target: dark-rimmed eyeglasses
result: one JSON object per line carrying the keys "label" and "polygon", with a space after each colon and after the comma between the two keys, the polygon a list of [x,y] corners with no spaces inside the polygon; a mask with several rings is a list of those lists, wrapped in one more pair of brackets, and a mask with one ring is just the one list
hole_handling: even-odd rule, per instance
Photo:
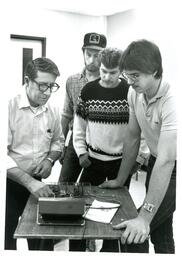
{"label": "dark-rimmed eyeglasses", "polygon": [[139,73],[127,74],[126,72],[122,72],[122,75],[124,79],[128,81],[129,80],[135,81],[139,79],[140,75]]}
{"label": "dark-rimmed eyeglasses", "polygon": [[54,92],[55,92],[61,87],[56,83],[48,83],[38,82],[34,80],[31,80],[36,83],[38,87],[41,92],[46,92],[49,88],[52,94],[53,91]]}

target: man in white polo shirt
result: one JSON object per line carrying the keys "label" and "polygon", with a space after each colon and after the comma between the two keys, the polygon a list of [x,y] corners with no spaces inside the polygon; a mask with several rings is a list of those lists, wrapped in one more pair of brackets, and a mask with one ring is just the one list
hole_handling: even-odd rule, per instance
{"label": "man in white polo shirt", "polygon": [[114,226],[115,229],[125,229],[121,236],[121,242],[127,246],[127,252],[148,252],[148,237],[150,236],[156,253],[175,253],[175,248],[173,236],[173,213],[175,210],[176,186],[176,148],[177,124],[175,100],[170,88],[170,85],[164,81],[162,75],[163,71],[162,66],[162,60],[159,48],[152,42],[145,40],[139,40],[131,43],[124,52],[121,67],[123,75],[131,87],[128,94],[128,100],[130,108],[130,115],[126,138],[123,153],[123,158],[117,178],[104,183],[99,187],[117,187],[124,184],[129,174],[138,152],[140,141],[141,131],[150,150],[151,156],[149,160],[146,184],[147,193],[142,206],[139,210],[139,214],[136,218],[125,221]]}

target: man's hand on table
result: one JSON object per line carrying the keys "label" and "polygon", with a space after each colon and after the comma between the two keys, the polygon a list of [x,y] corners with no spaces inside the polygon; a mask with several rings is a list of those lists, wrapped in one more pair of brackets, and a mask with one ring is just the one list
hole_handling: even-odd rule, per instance
{"label": "man's hand on table", "polygon": [[145,219],[140,216],[137,216],[136,218],[124,221],[123,220],[120,224],[114,225],[113,224],[113,229],[124,229],[124,230],[121,236],[121,243],[123,244],[128,243],[126,244],[137,243],[142,243],[147,239],[149,238],[150,227],[148,222],[144,220]]}
{"label": "man's hand on table", "polygon": [[104,181],[103,183],[99,185],[99,188],[117,188],[121,187],[121,186],[118,180],[117,179],[113,179],[113,180]]}
{"label": "man's hand on table", "polygon": [[37,167],[34,171],[33,174],[33,176],[42,178],[44,179],[50,176],[52,168],[52,165],[50,161],[46,159],[44,159]]}
{"label": "man's hand on table", "polygon": [[53,191],[48,187],[50,186],[42,182],[35,179],[32,181],[31,181],[28,187],[29,190],[31,194],[37,198],[42,197],[47,197],[52,196],[54,195]]}

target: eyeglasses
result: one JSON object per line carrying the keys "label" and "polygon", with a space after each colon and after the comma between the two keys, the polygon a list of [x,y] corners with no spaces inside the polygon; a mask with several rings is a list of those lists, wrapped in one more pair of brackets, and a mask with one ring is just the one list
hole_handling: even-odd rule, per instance
{"label": "eyeglasses", "polygon": [[51,93],[54,92],[55,92],[61,87],[56,83],[46,83],[40,82],[40,83],[34,80],[31,80],[36,83],[40,91],[43,92],[48,91],[46,90],[50,89]]}
{"label": "eyeglasses", "polygon": [[139,73],[128,74],[124,72],[122,72],[122,75],[125,80],[129,80],[129,79],[133,81],[135,81],[139,79],[140,75]]}

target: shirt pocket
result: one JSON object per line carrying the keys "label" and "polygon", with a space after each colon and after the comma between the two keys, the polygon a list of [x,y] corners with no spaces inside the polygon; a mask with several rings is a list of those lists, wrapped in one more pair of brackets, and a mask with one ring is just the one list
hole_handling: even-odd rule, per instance
{"label": "shirt pocket", "polygon": [[53,132],[47,132],[46,130],[46,132],[42,137],[41,139],[40,150],[44,152],[49,152],[53,137]]}

